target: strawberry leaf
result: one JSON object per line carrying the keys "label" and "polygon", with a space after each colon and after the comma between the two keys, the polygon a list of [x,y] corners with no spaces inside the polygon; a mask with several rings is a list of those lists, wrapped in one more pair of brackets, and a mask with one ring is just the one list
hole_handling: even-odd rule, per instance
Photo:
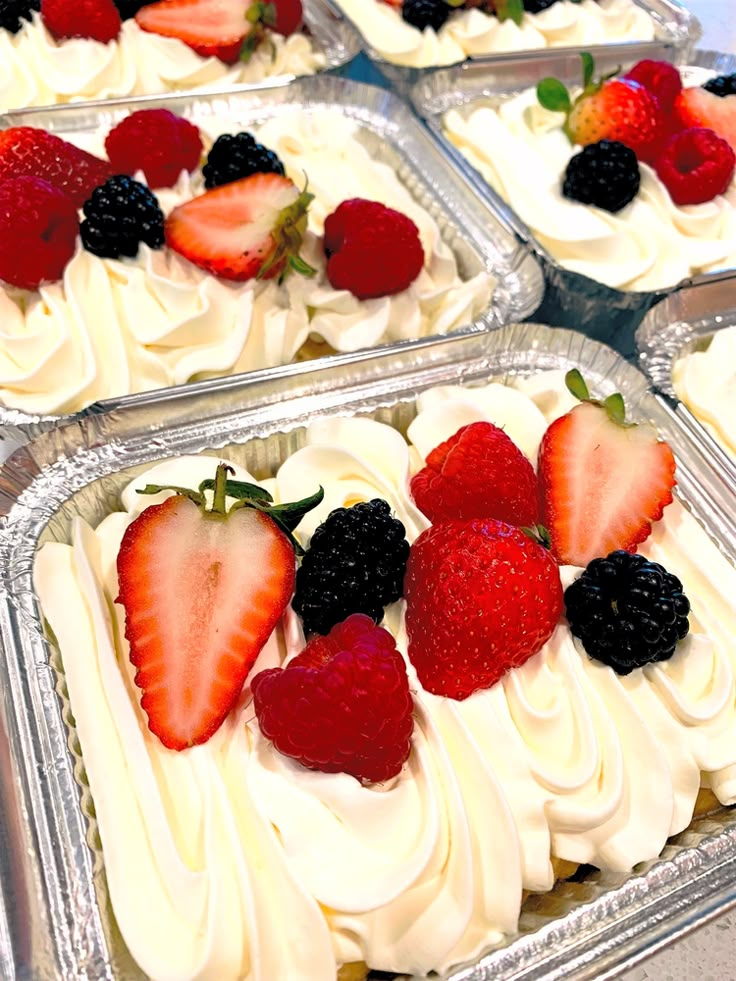
{"label": "strawberry leaf", "polygon": [[284,525],[285,525],[291,530],[295,529],[302,517],[321,503],[324,497],[324,489],[320,486],[317,492],[299,501],[286,504],[274,505],[268,509],[268,514],[275,518],[277,515]]}
{"label": "strawberry leaf", "polygon": [[579,369],[575,368],[568,371],[565,376],[565,383],[568,390],[571,394],[581,402],[590,400],[590,393],[587,385]]}
{"label": "strawberry leaf", "polygon": [[571,100],[567,89],[562,82],[557,79],[551,77],[547,77],[540,81],[537,86],[537,97],[539,102],[544,108],[554,112],[568,112],[571,107]]}
{"label": "strawberry leaf", "polygon": [[[191,489],[173,485],[162,485],[148,484],[143,488],[137,490],[137,493],[143,495],[154,495],[166,491],[172,491],[178,495],[187,497],[199,506],[205,507],[205,499],[203,493]],[[214,487],[214,481],[212,483]]]}
{"label": "strawberry leaf", "polygon": [[594,60],[592,56],[589,52],[581,52],[581,57],[583,69],[583,87],[587,88],[593,80],[594,70]]}
{"label": "strawberry leaf", "polygon": [[495,7],[495,12],[497,19],[501,22],[508,20],[512,20],[517,26],[521,25],[524,14],[523,0],[496,0]]}
{"label": "strawberry leaf", "polygon": [[623,396],[619,393],[614,393],[606,398],[602,404],[612,421],[622,425],[626,425],[625,414],[625,406]]}

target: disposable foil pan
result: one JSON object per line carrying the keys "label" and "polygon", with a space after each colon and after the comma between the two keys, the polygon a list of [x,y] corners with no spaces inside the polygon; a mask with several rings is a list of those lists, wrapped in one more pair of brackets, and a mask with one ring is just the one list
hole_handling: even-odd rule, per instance
{"label": "disposable foil pan", "polygon": [[[164,106],[196,123],[214,115],[227,117],[235,130],[256,125],[278,115],[331,108],[355,120],[360,126],[359,137],[377,161],[391,165],[412,195],[437,222],[444,239],[455,254],[461,274],[470,277],[485,268],[496,281],[489,306],[472,329],[489,329],[530,316],[540,304],[544,288],[542,272],[528,247],[520,243],[492,203],[480,202],[464,177],[449,166],[438,145],[407,107],[396,97],[383,90],[334,76],[308,76],[289,83],[283,81],[230,93],[198,95],[154,96],[133,100],[111,100],[95,104],[67,106],[50,110],[32,109],[0,117],[0,128],[23,125],[41,126],[61,136],[106,132],[120,119],[136,108]],[[35,416],[0,405],[0,438],[22,441],[72,417]],[[118,405],[142,403],[152,397],[147,393],[97,402],[79,415],[103,412]]]}
{"label": "disposable foil pan", "polygon": [[[655,24],[655,38],[651,41],[618,42],[610,44],[588,45],[585,49],[593,53],[597,62],[604,52],[611,50],[618,61],[631,62],[646,58],[684,61],[689,57],[702,33],[701,26],[696,17],[677,0],[636,0],[639,6],[649,13]],[[396,89],[405,93],[413,86],[428,78],[439,67],[418,68],[396,64],[387,60],[363,38],[363,50],[379,70]],[[550,49],[529,49],[522,51],[495,54],[473,58],[473,62],[486,67],[501,66],[522,56],[524,60],[534,60],[552,53],[564,55],[580,51],[581,47],[557,47]],[[338,8],[340,0],[326,0]]]}
{"label": "disposable foil pan", "polygon": [[[663,298],[692,283],[717,273],[687,279],[669,288],[656,291],[625,291],[616,289],[565,268],[537,241],[528,226],[508,207],[455,146],[443,135],[442,118],[450,108],[468,113],[480,103],[494,105],[535,85],[545,76],[554,76],[569,84],[581,84],[581,65],[579,53],[541,53],[534,59],[510,58],[503,63],[492,65],[471,61],[456,67],[437,71],[416,84],[411,93],[413,103],[442,144],[449,158],[470,180],[480,195],[503,211],[509,228],[535,253],[543,268],[546,282],[545,298],[534,319],[554,325],[573,327],[613,346],[627,357],[634,356],[634,332],[646,312]],[[703,51],[695,53],[682,73],[687,77],[689,68],[713,70],[720,75],[736,71],[736,56]],[[629,51],[607,49],[596,56],[596,68],[603,74],[620,66],[629,67],[639,56]]]}
{"label": "disposable foil pan", "polygon": [[720,468],[736,488],[736,461],[697,419],[686,405],[679,400],[673,386],[673,371],[676,361],[692,351],[705,348],[716,332],[724,328],[736,326],[736,272],[712,276],[674,293],[651,309],[642,321],[635,334],[640,366],[663,397],[669,400],[681,423],[700,441],[716,467]]}
{"label": "disposable foil pan", "polygon": [[[133,405],[49,431],[16,452],[0,472],[0,663],[4,679],[2,699],[0,826],[6,839],[0,853],[0,940],[4,962],[18,978],[135,978],[139,976],[115,927],[107,899],[103,856],[58,654],[45,637],[31,576],[38,547],[47,541],[69,541],[71,523],[78,514],[93,524],[120,507],[120,491],[132,477],[157,460],[179,454],[203,452],[245,464],[258,479],[273,474],[283,459],[304,443],[304,426],[318,418],[359,414],[395,424],[402,432],[413,417],[418,394],[435,385],[477,383],[579,365],[597,396],[622,391],[632,418],[651,420],[671,443],[678,459],[678,493],[732,562],[736,562],[733,496],[706,467],[674,416],[651,393],[644,375],[608,348],[574,332],[527,324],[426,343],[422,362],[406,351],[355,354],[349,372],[328,364],[290,381],[289,390],[269,376],[256,385],[231,384],[229,392],[214,388],[183,396],[167,411],[167,421],[149,405]],[[628,875],[579,874],[525,903],[518,935],[477,963],[454,973],[455,981],[604,978],[736,901],[736,815],[723,808],[670,841],[659,860]]]}

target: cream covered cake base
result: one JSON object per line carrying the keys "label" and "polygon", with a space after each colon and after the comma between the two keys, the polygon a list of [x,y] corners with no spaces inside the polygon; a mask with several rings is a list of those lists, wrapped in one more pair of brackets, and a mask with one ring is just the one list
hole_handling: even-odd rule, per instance
{"label": "cream covered cake base", "polygon": [[[691,632],[670,660],[621,676],[584,655],[563,619],[540,652],[493,687],[459,702],[425,693],[409,667],[416,708],[411,757],[399,776],[385,785],[365,787],[348,775],[312,772],[279,754],[260,734],[246,686],[239,706],[209,743],[178,754],[164,748],[146,727],[127,654],[115,567],[121,536],[136,514],[159,499],[134,493],[148,481],[195,485],[213,472],[213,457],[187,457],[163,462],[136,478],[122,493],[122,510],[111,514],[94,530],[77,518],[71,545],[47,544],[37,557],[35,583],[42,607],[57,639],[101,838],[111,902],[125,941],[140,967],[154,979],[329,979],[345,964],[419,975],[473,959],[516,929],[523,893],[550,889],[559,870],[584,863],[624,871],[659,854],[668,838],[689,825],[702,786],[724,803],[736,801],[736,572],[680,503],[670,505],[641,551],[680,577],[692,604]],[[533,462],[546,424],[571,406],[558,372],[509,387],[443,388],[424,394],[406,440],[390,427],[364,418],[318,420],[306,430],[306,445],[287,459],[268,486],[278,501],[322,483],[326,500],[304,519],[298,534],[304,544],[332,508],[377,496],[387,499],[412,540],[428,524],[409,498],[408,480],[430,449],[462,425],[483,418],[502,426]],[[288,610],[254,666],[253,674],[297,654],[304,642],[298,618]],[[406,652],[402,601],[387,609],[386,624]],[[563,567],[565,585],[580,571]]]}
{"label": "cream covered cake base", "polygon": [[731,326],[715,332],[706,349],[691,352],[675,362],[672,379],[674,388],[678,397],[730,455],[736,459],[736,327]]}

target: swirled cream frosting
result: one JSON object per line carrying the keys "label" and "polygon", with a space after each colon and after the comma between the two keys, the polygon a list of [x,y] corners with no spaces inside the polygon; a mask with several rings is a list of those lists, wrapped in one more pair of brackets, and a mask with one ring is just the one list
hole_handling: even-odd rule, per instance
{"label": "swirled cream frosting", "polygon": [[538,103],[535,89],[530,89],[495,107],[480,103],[465,112],[453,110],[444,115],[444,133],[520,217],[560,266],[621,290],[652,291],[671,286],[696,273],[736,267],[736,179],[723,194],[702,205],[677,206],[654,170],[640,161],[641,184],[638,195],[617,214],[569,200],[562,195],[563,178],[569,160],[580,148],[572,145],[562,129],[564,114],[547,111]]}
{"label": "swirled cream frosting", "polygon": [[337,0],[340,7],[355,24],[369,45],[388,62],[419,68],[450,64],[483,55],[564,46],[586,46],[616,42],[652,40],[655,35],[653,19],[646,11],[631,0],[561,0],[539,13],[525,13],[518,27],[511,19],[502,22],[477,8],[455,11],[437,33],[431,28],[420,30],[404,20],[399,9],[383,0]]}
{"label": "swirled cream frosting", "polygon": [[0,110],[73,102],[181,91],[221,90],[235,84],[254,83],[276,76],[313,74],[325,66],[325,57],[302,32],[287,37],[270,33],[267,43],[260,44],[248,63],[228,65],[214,57],[203,57],[179,40],[143,31],[133,19],[124,21],[118,38],[108,43],[85,38],[55,39],[46,28],[39,14],[34,14],[31,22],[25,22],[17,34],[0,29]]}
{"label": "swirled cream frosting", "polygon": [[675,362],[672,379],[676,394],[730,455],[736,459],[736,325],[715,331],[706,348],[691,351]]}
{"label": "swirled cream frosting", "polygon": [[[416,709],[411,755],[401,774],[385,785],[365,786],[346,774],[319,774],[281,755],[259,733],[247,683],[237,708],[209,743],[178,753],[167,750],[147,728],[124,639],[124,615],[117,597],[116,557],[124,531],[140,510],[162,498],[141,498],[135,490],[150,482],[195,485],[213,472],[213,457],[186,457],[162,462],[134,480],[122,493],[122,507],[93,529],[78,517],[70,544],[47,543],[36,560],[35,582],[42,609],[57,638],[102,842],[107,880],[117,923],[137,963],[156,981],[192,979],[274,981],[333,979],[339,965],[360,961],[379,969],[417,975],[465,962],[516,929],[523,890],[547,891],[554,883],[552,857],[621,870],[658,856],[668,837],[688,826],[700,787],[708,785],[723,803],[736,802],[736,571],[683,506],[673,503],[641,551],[681,577],[692,605],[691,632],[670,660],[621,676],[586,656],[563,619],[540,652],[493,687],[459,702],[425,693],[408,665]],[[305,446],[286,460],[269,486],[278,501],[321,482],[326,499],[297,532],[304,545],[332,507],[380,496],[388,500],[412,541],[428,522],[411,502],[407,481],[431,448],[467,421],[486,419],[502,426],[533,461],[546,424],[570,406],[556,372],[510,388],[495,384],[473,389],[443,388],[423,394],[406,440],[388,425],[362,418],[323,419],[308,427]],[[304,647],[299,620],[289,610],[260,655],[252,673],[282,663]],[[385,624],[406,653],[402,602],[388,608]],[[564,566],[563,580],[570,583],[581,570]]]}
{"label": "swirled cream frosting", "polygon": [[[404,339],[443,333],[472,322],[490,306],[492,279],[485,271],[464,279],[432,216],[417,203],[389,165],[374,159],[368,146],[360,139],[360,126],[335,110],[281,112],[255,130],[259,140],[277,153],[294,181],[314,194],[302,256],[318,271],[313,279],[291,274],[280,284],[274,281],[224,282],[204,272],[169,249],[152,251],[142,244],[136,259],[101,259],[79,247],[60,281],[31,292],[8,288],[0,293],[0,402],[31,414],[56,414],[76,411],[95,401],[211,377],[290,363],[310,340],[312,352],[351,351]],[[344,200],[355,196],[376,200],[407,214],[417,224],[425,254],[424,268],[408,289],[391,296],[361,302],[348,291],[333,289],[327,279],[321,239],[325,218]],[[155,192],[164,212],[204,190],[200,171],[191,176],[184,173],[176,187]],[[207,121],[209,138],[234,130],[231,122]],[[83,140],[85,149],[100,153],[99,139]]]}

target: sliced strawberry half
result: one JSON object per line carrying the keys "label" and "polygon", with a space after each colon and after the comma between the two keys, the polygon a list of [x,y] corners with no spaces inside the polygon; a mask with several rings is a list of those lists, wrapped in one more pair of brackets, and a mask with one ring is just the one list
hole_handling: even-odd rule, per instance
{"label": "sliced strawberry half", "polygon": [[736,94],[728,95],[721,97],[703,88],[695,87],[684,89],[678,96],[675,103],[675,114],[684,128],[699,127],[709,128],[729,143],[732,149],[736,152]]}
{"label": "sliced strawberry half", "polygon": [[[130,645],[130,660],[137,669],[135,682],[143,691],[141,704],[149,719],[149,728],[169,749],[180,750],[209,740],[234,706],[249,671],[292,596],[295,577],[295,544],[290,534],[300,517],[321,500],[321,492],[295,505],[270,506],[270,497],[259,487],[227,480],[228,468],[221,463],[214,481],[204,481],[198,491],[149,485],[143,494],[175,489],[177,495],[144,510],[125,532],[118,557],[119,598],[126,613],[125,633]],[[213,509],[206,508],[204,490],[214,487]],[[240,498],[227,512],[226,495]]]}
{"label": "sliced strawberry half", "polygon": [[539,475],[543,504],[543,522],[549,531],[553,553],[561,563],[585,567],[593,558],[605,556],[618,548],[632,552],[650,535],[652,523],[662,517],[664,507],[672,502],[672,489],[675,484],[675,463],[671,448],[649,427],[625,423],[623,400],[620,395],[611,396],[603,402],[591,401],[581,376],[576,371],[568,374],[568,383],[573,394],[585,400],[549,426],[540,445]]}
{"label": "sliced strawberry half", "polygon": [[204,57],[215,57],[231,65],[239,60],[243,42],[253,29],[253,24],[245,17],[253,0],[159,0],[159,2],[148,4],[136,13],[135,20],[143,30],[179,40]]}
{"label": "sliced strawberry half", "polygon": [[213,189],[177,207],[166,220],[165,231],[167,245],[195,264],[220,277],[241,281],[256,277],[272,278],[291,268],[306,275],[313,275],[315,271],[298,256],[307,223],[307,208],[314,195],[299,190],[290,179],[274,173],[258,173]]}

